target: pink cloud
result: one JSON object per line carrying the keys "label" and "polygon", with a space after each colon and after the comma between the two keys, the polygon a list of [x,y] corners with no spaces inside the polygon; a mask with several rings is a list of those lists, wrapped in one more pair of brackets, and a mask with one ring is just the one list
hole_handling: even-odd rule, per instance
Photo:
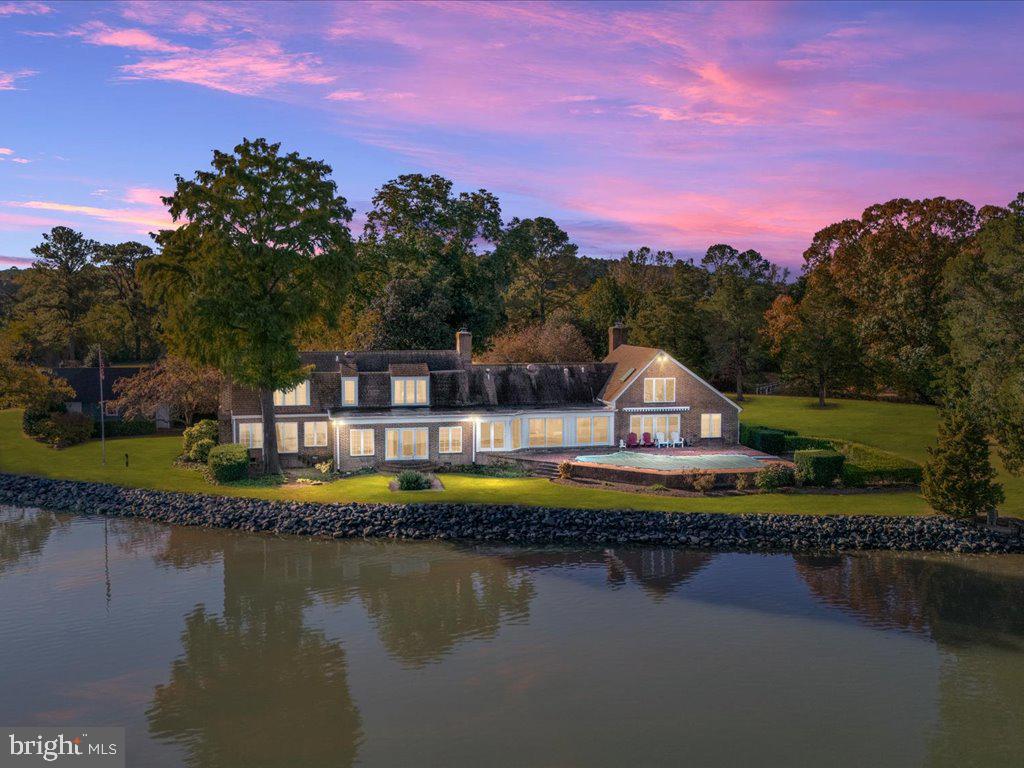
{"label": "pink cloud", "polygon": [[21,164],[27,164],[32,162],[26,158],[18,157],[11,158],[11,162]]}
{"label": "pink cloud", "polygon": [[43,15],[51,13],[54,10],[49,6],[41,2],[36,2],[32,0],[23,0],[20,2],[14,2],[0,3],[0,17],[15,15]]}
{"label": "pink cloud", "polygon": [[13,71],[4,71],[0,70],[0,91],[7,90],[17,90],[16,81],[21,79],[35,75],[36,71],[28,69]]}
{"label": "pink cloud", "polygon": [[34,263],[35,259],[31,257],[10,256],[0,255],[0,268],[16,267],[21,268],[26,268],[30,266]]}
{"label": "pink cloud", "polygon": [[278,43],[267,41],[255,41],[244,43],[234,43],[210,50],[195,50],[163,57],[150,57],[120,68],[129,79],[150,79],[183,82],[240,95],[254,96],[261,95],[288,84],[323,85],[331,83],[336,77],[321,70],[319,59],[311,54],[285,52]]}
{"label": "pink cloud", "polygon": [[355,90],[339,90],[330,93],[324,98],[335,101],[365,101],[368,97],[363,91]]}
{"label": "pink cloud", "polygon": [[138,29],[118,29],[112,28],[101,22],[95,21],[83,25],[70,34],[82,37],[85,42],[95,45],[120,47],[127,48],[148,52],[158,52],[165,53],[187,51],[187,47],[175,45],[159,38],[144,30]]}
{"label": "pink cloud", "polygon": [[15,152],[11,149],[6,147],[0,147],[0,155],[11,155]]}
{"label": "pink cloud", "polygon": [[[127,188],[119,200],[128,205],[119,207],[104,207],[45,200],[15,201],[0,201],[0,208],[20,210],[43,211],[61,214],[58,218],[39,220],[50,226],[65,223],[64,216],[87,219],[107,224],[122,226],[129,231],[142,233],[174,226],[168,213],[160,198],[163,190],[141,186]],[[0,215],[16,217],[22,214],[0,211]]]}

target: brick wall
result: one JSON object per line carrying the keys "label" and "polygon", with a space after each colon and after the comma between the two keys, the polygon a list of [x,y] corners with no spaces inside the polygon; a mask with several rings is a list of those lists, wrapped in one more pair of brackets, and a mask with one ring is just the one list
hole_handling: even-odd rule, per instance
{"label": "brick wall", "polygon": [[[665,407],[674,405],[689,406],[691,410],[680,412],[680,433],[694,444],[711,446],[736,444],[738,435],[738,412],[732,405],[711,389],[666,357],[664,361],[656,359],[620,396],[616,402],[616,441],[625,440],[629,432],[629,417],[637,413],[669,414],[673,411],[623,412],[622,408],[646,406]],[[644,402],[644,378],[675,378],[675,402],[657,403],[648,404]],[[722,439],[700,439],[701,417],[705,413],[720,413],[722,417]]]}

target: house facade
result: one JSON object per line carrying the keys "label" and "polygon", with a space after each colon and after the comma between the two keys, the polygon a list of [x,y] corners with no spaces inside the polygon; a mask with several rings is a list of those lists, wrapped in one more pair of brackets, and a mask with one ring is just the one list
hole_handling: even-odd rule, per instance
{"label": "house facade", "polygon": [[[130,365],[107,365],[101,379],[99,367],[61,367],[50,369],[53,375],[66,381],[74,391],[73,397],[65,404],[68,411],[85,414],[99,422],[102,410],[104,419],[108,421],[120,421],[122,417],[116,401],[115,384],[123,379],[132,378],[146,366]],[[166,428],[170,426],[169,407],[161,406],[154,415],[154,420],[158,428]]]}
{"label": "house facade", "polygon": [[[609,328],[609,354],[602,362],[499,365],[472,362],[470,332],[457,332],[453,350],[305,352],[300,356],[310,372],[307,379],[291,390],[275,392],[275,413],[279,452],[285,467],[331,460],[339,470],[348,471],[366,467],[484,463],[519,452],[571,448],[601,452],[627,443],[630,434],[680,436],[692,445],[722,446],[738,442],[739,407],[663,350],[628,344],[624,326]],[[242,443],[258,458],[263,444],[262,423],[257,392],[228,382],[222,392],[219,412],[221,441]]]}

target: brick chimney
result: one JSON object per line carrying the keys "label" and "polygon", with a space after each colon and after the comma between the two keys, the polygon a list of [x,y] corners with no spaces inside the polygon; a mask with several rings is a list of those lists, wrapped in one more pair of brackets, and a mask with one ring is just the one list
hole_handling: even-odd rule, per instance
{"label": "brick chimney", "polygon": [[467,368],[472,364],[472,333],[464,327],[456,333],[455,340],[455,349],[461,359],[462,365]]}
{"label": "brick chimney", "polygon": [[608,328],[608,350],[609,354],[618,347],[627,343],[628,335],[628,328],[620,322],[617,322]]}

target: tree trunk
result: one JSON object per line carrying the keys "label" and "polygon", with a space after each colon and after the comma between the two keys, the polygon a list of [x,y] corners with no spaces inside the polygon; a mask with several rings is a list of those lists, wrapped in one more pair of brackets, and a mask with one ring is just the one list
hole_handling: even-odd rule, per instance
{"label": "tree trunk", "polygon": [[736,397],[736,401],[740,402],[744,401],[743,388],[742,373],[741,369],[737,367],[735,375]]}
{"label": "tree trunk", "polygon": [[823,373],[819,373],[818,382],[818,399],[820,407],[824,408],[826,404],[826,381]]}
{"label": "tree trunk", "polygon": [[280,460],[278,450],[274,409],[274,390],[261,388],[259,394],[263,425],[263,464],[264,472],[270,474],[279,474],[281,470]]}

